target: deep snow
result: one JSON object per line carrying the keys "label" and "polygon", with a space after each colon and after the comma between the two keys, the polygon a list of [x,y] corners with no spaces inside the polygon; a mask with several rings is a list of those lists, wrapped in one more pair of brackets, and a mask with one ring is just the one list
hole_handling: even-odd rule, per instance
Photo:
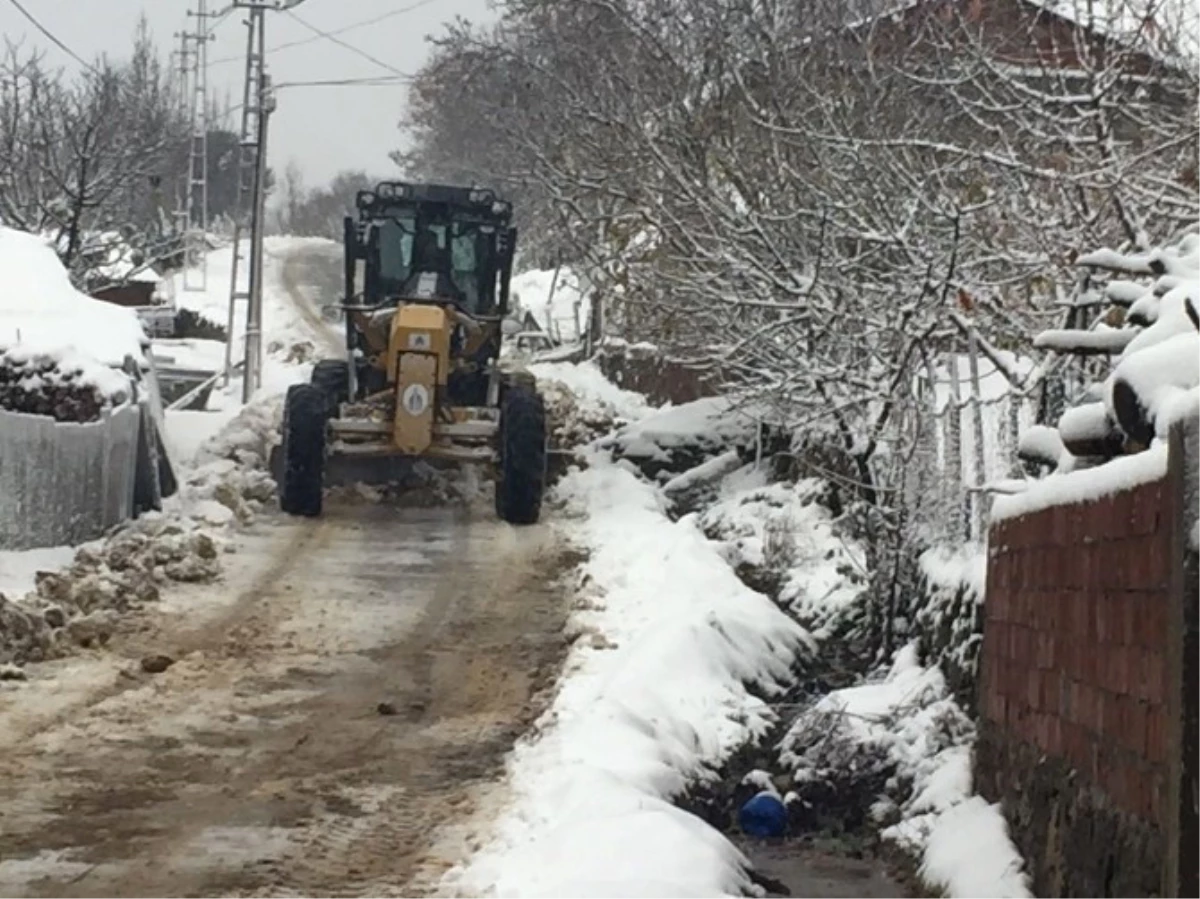
{"label": "deep snow", "polygon": [[146,336],[134,311],[93,299],[75,289],[54,251],[37,235],[0,226],[0,352],[15,360],[44,357],[56,360],[61,371],[80,371],[80,380],[110,396],[129,391],[128,378],[113,368],[121,366],[128,355],[140,361]]}

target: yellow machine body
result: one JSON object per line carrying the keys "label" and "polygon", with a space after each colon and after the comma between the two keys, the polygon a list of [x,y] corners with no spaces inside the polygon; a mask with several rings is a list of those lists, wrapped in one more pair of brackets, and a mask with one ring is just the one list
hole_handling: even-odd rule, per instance
{"label": "yellow machine body", "polygon": [[392,320],[387,361],[389,382],[395,385],[395,406],[393,424],[393,441],[398,451],[411,456],[426,453],[433,442],[434,419],[439,391],[445,386],[449,369],[451,320],[445,307],[409,304],[400,306]]}

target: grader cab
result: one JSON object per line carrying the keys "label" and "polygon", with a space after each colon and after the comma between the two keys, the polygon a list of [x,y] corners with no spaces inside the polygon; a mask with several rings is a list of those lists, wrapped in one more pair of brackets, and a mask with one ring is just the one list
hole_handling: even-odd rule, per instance
{"label": "grader cab", "polygon": [[293,385],[287,394],[283,418],[281,508],[302,517],[320,515],[327,467],[341,459],[407,460],[424,459],[495,466],[495,506],[500,518],[517,525],[537,522],[547,475],[546,414],[533,377],[522,371],[503,371],[497,366],[516,240],[510,205],[484,189],[386,182],[356,196],[357,216],[344,219],[345,298],[340,307],[345,324],[346,358],[318,361],[309,384]]}

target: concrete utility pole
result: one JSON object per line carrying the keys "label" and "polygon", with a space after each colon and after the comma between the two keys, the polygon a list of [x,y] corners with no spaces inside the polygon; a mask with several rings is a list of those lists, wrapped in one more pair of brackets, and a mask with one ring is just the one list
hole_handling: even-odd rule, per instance
{"label": "concrete utility pole", "polygon": [[[247,308],[243,379],[243,401],[247,402],[262,382],[262,292],[264,217],[266,190],[266,142],[269,117],[274,108],[274,99],[265,70],[265,11],[292,8],[303,0],[234,0],[233,7],[247,10],[247,47],[239,159],[237,213],[229,308],[230,340],[237,299],[247,299]],[[246,292],[238,289],[238,276],[241,259],[240,238],[243,233],[249,236],[249,273]],[[231,358],[227,351],[225,379],[231,377]]]}

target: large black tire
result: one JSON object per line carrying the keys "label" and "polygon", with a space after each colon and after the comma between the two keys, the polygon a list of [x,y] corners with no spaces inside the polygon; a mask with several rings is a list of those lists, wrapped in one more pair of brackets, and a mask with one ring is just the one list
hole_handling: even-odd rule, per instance
{"label": "large black tire", "polygon": [[502,393],[499,435],[499,469],[495,489],[495,507],[500,518],[512,524],[525,525],[536,523],[539,518],[546,481],[546,418],[543,400],[535,390],[524,384],[513,384]]}
{"label": "large black tire", "polygon": [[288,514],[310,517],[319,516],[322,510],[326,426],[328,417],[328,398],[324,390],[312,384],[301,384],[290,387],[286,396],[283,420],[283,479],[280,488],[280,507]]}
{"label": "large black tire", "polygon": [[327,396],[327,400],[330,416],[336,416],[339,404],[349,401],[349,371],[348,364],[345,360],[333,359],[331,360],[322,360],[316,363],[311,374],[311,384],[323,390]]}

